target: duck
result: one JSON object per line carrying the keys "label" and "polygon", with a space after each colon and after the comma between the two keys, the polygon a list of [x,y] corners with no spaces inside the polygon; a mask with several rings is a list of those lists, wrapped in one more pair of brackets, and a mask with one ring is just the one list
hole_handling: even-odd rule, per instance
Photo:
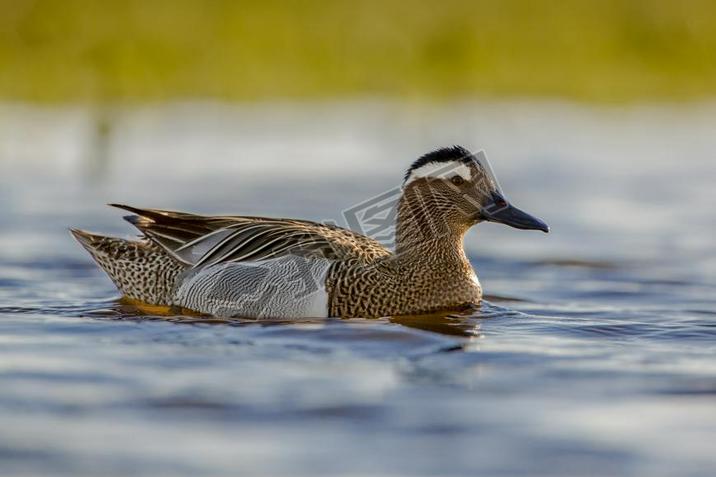
{"label": "duck", "polygon": [[502,223],[516,229],[550,231],[545,222],[517,208],[507,201],[484,152],[473,153],[462,146],[449,146],[424,154],[412,163],[405,173],[397,200],[394,245],[390,248],[373,238],[346,228],[307,220],[250,216],[210,216],[117,204],[108,204],[132,213],[124,218],[140,231],[139,239],[127,239],[102,235],[70,228],[72,234],[110,278],[125,298],[145,305],[173,307],[215,317],[269,318],[280,319],[338,317],[345,318],[358,317],[367,318],[425,314],[471,308],[479,305],[483,295],[482,287],[464,249],[464,236],[470,228],[482,222]]}

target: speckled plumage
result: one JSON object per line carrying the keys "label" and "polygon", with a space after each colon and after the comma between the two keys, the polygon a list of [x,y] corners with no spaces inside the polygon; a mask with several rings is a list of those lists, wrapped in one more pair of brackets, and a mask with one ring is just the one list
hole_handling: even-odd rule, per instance
{"label": "speckled plumage", "polygon": [[119,290],[128,297],[152,305],[170,305],[173,291],[177,276],[185,270],[185,266],[179,263],[164,252],[159,246],[148,240],[131,241],[118,238],[101,236],[79,230],[73,229],[72,233],[110,277]]}
{"label": "speckled plumage", "polygon": [[[482,289],[463,249],[463,238],[469,228],[482,220],[498,221],[520,228],[537,228],[546,231],[546,224],[507,205],[489,167],[462,148],[454,147],[433,152],[418,159],[407,172],[405,186],[399,200],[395,251],[391,251],[373,239],[343,228],[301,220],[238,216],[206,216],[112,204],[135,214],[125,218],[142,232],[143,239],[136,241],[100,236],[77,230],[72,232],[127,297],[152,305],[179,306],[210,314],[286,318],[317,314],[325,316],[368,317],[426,313],[440,310],[459,309],[481,302]],[[504,219],[493,211],[496,205],[524,215]],[[451,163],[459,173],[450,173]]]}

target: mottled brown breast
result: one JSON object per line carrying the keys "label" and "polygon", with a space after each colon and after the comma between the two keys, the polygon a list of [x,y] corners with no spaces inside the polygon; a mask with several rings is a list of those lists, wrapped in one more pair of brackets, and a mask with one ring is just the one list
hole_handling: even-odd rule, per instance
{"label": "mottled brown breast", "polygon": [[337,317],[374,317],[426,313],[442,310],[460,309],[480,302],[482,295],[481,288],[469,263],[458,251],[454,257],[436,256],[425,257],[418,254],[414,257],[406,258],[391,256],[368,263],[355,260],[336,262],[330,269],[326,283],[329,296],[329,315]]}

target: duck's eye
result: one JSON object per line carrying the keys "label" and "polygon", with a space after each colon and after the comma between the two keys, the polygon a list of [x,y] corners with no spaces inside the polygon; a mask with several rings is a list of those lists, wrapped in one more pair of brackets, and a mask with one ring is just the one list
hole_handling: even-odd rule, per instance
{"label": "duck's eye", "polygon": [[458,175],[457,175],[455,176],[454,176],[450,179],[453,184],[457,186],[461,186],[465,182],[464,178]]}

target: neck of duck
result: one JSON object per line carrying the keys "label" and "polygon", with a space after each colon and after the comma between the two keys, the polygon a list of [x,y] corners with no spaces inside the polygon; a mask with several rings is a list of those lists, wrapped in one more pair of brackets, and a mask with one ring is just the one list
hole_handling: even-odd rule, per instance
{"label": "neck of duck", "polygon": [[441,209],[439,201],[430,197],[424,197],[415,191],[407,190],[400,199],[398,206],[396,238],[396,257],[403,264],[421,264],[432,269],[441,268],[455,272],[456,267],[473,273],[464,251],[463,240],[469,226],[452,214]]}

